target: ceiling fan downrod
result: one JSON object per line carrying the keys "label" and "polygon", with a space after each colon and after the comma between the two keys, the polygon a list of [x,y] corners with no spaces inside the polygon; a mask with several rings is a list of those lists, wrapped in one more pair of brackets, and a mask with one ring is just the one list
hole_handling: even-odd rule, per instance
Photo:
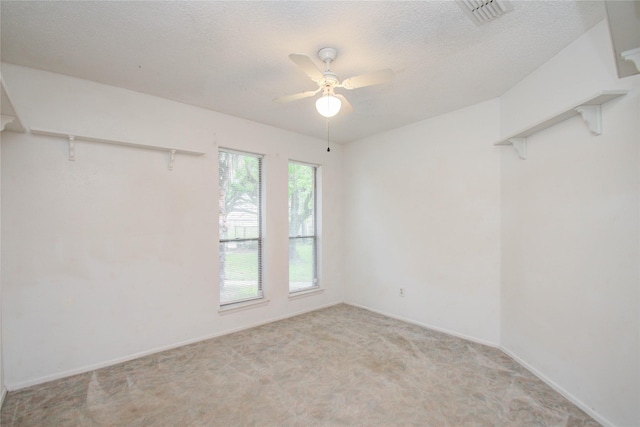
{"label": "ceiling fan downrod", "polygon": [[330,71],[329,66],[330,68],[330,64],[337,56],[337,49],[330,47],[326,47],[320,49],[317,54],[321,61],[325,63],[326,65],[326,71]]}

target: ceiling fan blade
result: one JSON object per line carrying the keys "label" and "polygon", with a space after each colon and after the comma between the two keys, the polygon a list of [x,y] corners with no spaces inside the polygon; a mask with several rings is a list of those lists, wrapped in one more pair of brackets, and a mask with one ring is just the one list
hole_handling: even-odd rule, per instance
{"label": "ceiling fan blade", "polygon": [[349,78],[343,81],[339,86],[349,90],[380,84],[388,82],[392,80],[394,74],[391,69],[385,69],[374,72],[362,75]]}
{"label": "ceiling fan blade", "polygon": [[321,71],[317,67],[311,59],[307,56],[299,54],[290,54],[289,58],[309,76],[312,80],[317,81],[323,79],[323,75]]}
{"label": "ceiling fan blade", "polygon": [[342,103],[340,111],[344,113],[345,114],[349,114],[353,112],[353,108],[351,104],[349,102],[344,96],[340,94],[336,94],[335,96],[340,99]]}
{"label": "ceiling fan blade", "polygon": [[308,91],[296,94],[280,97],[272,100],[275,102],[278,103],[286,103],[313,96],[318,93],[321,89],[320,88],[314,91]]}

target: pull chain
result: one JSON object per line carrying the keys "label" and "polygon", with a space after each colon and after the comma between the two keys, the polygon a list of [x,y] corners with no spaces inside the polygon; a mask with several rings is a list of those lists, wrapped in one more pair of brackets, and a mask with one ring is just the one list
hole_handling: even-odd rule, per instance
{"label": "pull chain", "polygon": [[330,140],[330,135],[329,130],[330,128],[329,123],[329,119],[327,119],[327,152],[330,152],[329,142]]}

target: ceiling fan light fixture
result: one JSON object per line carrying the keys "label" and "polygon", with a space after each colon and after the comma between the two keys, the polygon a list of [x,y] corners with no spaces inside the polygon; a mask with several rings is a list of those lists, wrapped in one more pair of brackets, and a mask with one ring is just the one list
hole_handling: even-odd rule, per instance
{"label": "ceiling fan light fixture", "polygon": [[325,95],[316,100],[316,108],[319,114],[327,118],[333,117],[340,111],[342,104],[341,100],[335,96],[331,95]]}

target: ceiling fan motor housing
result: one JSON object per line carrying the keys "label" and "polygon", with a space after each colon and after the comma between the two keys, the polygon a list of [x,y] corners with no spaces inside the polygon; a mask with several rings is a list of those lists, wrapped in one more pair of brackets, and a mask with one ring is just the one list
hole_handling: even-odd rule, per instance
{"label": "ceiling fan motor housing", "polygon": [[339,80],[337,74],[331,71],[324,71],[323,74],[324,78],[318,83],[322,86],[334,86],[338,84]]}

